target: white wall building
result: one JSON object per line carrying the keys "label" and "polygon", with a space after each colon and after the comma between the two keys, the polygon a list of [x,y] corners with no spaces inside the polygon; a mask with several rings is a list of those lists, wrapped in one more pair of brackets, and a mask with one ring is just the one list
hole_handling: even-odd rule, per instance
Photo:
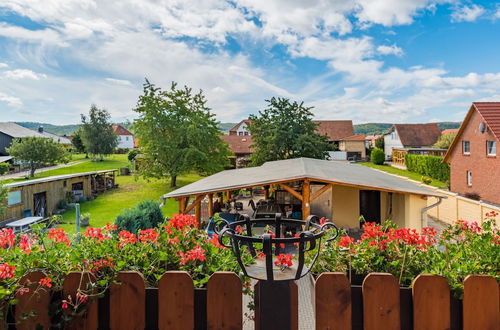
{"label": "white wall building", "polygon": [[120,125],[113,125],[113,129],[114,133],[118,136],[118,148],[129,149],[133,149],[134,147],[134,138],[132,133],[122,126]]}

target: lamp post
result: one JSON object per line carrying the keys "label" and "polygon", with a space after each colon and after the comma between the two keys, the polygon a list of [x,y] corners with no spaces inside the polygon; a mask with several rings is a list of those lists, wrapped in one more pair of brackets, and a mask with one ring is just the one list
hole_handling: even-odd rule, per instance
{"label": "lamp post", "polygon": [[[295,313],[291,309],[292,289],[292,281],[297,280],[309,273],[319,255],[322,241],[328,229],[333,229],[331,237],[326,238],[327,243],[338,236],[338,230],[332,222],[321,224],[317,216],[309,216],[306,221],[282,218],[278,212],[273,219],[251,219],[245,215],[238,221],[225,225],[219,233],[219,240],[220,244],[232,250],[244,274],[259,281],[255,295],[256,315],[256,329],[292,329],[292,317]],[[307,259],[306,255],[311,255]]]}

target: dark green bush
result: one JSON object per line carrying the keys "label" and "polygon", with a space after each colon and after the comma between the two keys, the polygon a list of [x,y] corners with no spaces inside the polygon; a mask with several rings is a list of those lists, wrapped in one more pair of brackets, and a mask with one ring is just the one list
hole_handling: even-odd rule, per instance
{"label": "dark green bush", "polygon": [[133,149],[128,153],[128,157],[127,157],[129,161],[131,161],[135,160],[136,156],[140,153],[139,152],[137,149]]}
{"label": "dark green bush", "polygon": [[371,162],[377,165],[383,165],[385,160],[385,155],[384,151],[378,148],[374,148],[371,153]]}
{"label": "dark green bush", "polygon": [[164,220],[159,204],[159,203],[151,200],[147,200],[140,203],[133,209],[128,209],[124,211],[116,218],[115,222],[118,230],[127,230],[131,232],[136,233],[140,230],[156,227],[158,224],[163,222]]}
{"label": "dark green bush", "polygon": [[407,154],[405,157],[406,166],[409,171],[415,172],[443,182],[449,181],[450,177],[450,169],[448,164],[443,162],[443,157],[435,156],[427,156],[421,155]]}
{"label": "dark green bush", "polygon": [[7,163],[0,163],[0,175],[6,174],[9,170],[10,169],[10,165]]}

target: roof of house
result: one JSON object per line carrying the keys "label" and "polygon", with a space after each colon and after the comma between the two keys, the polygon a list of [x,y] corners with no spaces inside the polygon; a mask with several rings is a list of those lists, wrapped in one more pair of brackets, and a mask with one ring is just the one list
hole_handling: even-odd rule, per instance
{"label": "roof of house", "polygon": [[42,178],[10,183],[3,185],[8,188],[13,188],[31,185],[55,181],[64,180],[72,178],[85,176],[118,171],[116,168],[111,170],[104,170],[87,172],[53,176]]}
{"label": "roof of house", "polygon": [[441,136],[442,135],[453,133],[457,133],[459,129],[457,128],[455,129],[445,129],[441,132]]}
{"label": "roof of house", "polygon": [[365,138],[365,140],[375,140],[381,137],[383,135],[367,135]]}
{"label": "roof of house", "polygon": [[43,131],[45,132],[38,132],[38,133],[47,138],[50,138],[54,140],[55,142],[66,145],[70,145],[72,144],[71,140],[67,137],[60,136],[50,133]]}
{"label": "roof of house", "polygon": [[330,141],[338,141],[345,137],[352,136],[355,134],[352,122],[352,120],[313,120],[314,123],[318,124],[317,133],[328,136]]}
{"label": "roof of house", "polygon": [[0,156],[0,163],[6,162],[14,158],[11,156]]}
{"label": "roof of house", "polygon": [[341,185],[354,186],[367,189],[431,196],[445,197],[443,195],[392,175],[360,165],[307,158],[297,158],[285,160],[267,162],[260,166],[223,171],[197,181],[164,195],[163,198],[177,197],[239,189],[247,187],[267,185],[279,182],[290,182],[308,178],[312,181],[328,182]]}
{"label": "roof of house", "polygon": [[43,135],[38,132],[34,130],[29,129],[15,123],[11,122],[0,122],[0,132],[4,133],[5,134],[14,138],[35,137],[43,137]]}
{"label": "roof of house", "polygon": [[341,141],[365,141],[365,136],[362,134],[357,134],[355,135],[349,136],[341,139]]}
{"label": "roof of house", "polygon": [[252,136],[227,135],[220,135],[221,139],[226,142],[233,153],[238,154],[250,154],[254,152],[254,148],[249,147],[253,144]]}
{"label": "roof of house", "polygon": [[401,141],[404,146],[430,146],[436,143],[440,136],[441,136],[441,132],[438,125],[435,123],[430,123],[426,124],[394,124],[391,128],[390,132],[396,129]]}
{"label": "roof of house", "polygon": [[473,102],[462,123],[456,135],[445,156],[443,161],[448,162],[453,150],[458,142],[474,111],[477,111],[491,131],[494,136],[500,141],[500,102]]}
{"label": "roof of house", "polygon": [[115,124],[112,125],[112,126],[114,134],[119,135],[128,135],[132,136],[133,134],[128,130],[121,125]]}
{"label": "roof of house", "polygon": [[242,123],[244,123],[248,125],[252,124],[251,123],[251,120],[247,119],[245,119],[241,121],[234,126],[229,130],[230,132],[233,131],[237,131],[237,130]]}

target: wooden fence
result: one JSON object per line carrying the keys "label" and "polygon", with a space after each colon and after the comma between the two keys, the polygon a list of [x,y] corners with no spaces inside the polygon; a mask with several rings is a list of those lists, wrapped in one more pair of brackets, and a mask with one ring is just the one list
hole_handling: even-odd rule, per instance
{"label": "wooden fence", "polygon": [[[489,276],[470,275],[464,280],[464,300],[452,299],[447,281],[441,276],[421,275],[415,280],[413,289],[399,288],[397,280],[391,274],[373,273],[365,278],[362,286],[351,285],[343,273],[323,273],[317,279],[315,286],[315,309],[316,329],[462,329],[498,330],[500,326],[499,286],[496,280]],[[142,274],[135,272],[120,272],[117,279],[120,284],[113,284],[106,295],[89,303],[86,317],[74,318],[66,328],[74,329],[241,329],[243,325],[242,283],[236,274],[229,272],[219,272],[212,275],[205,290],[194,288],[192,278],[185,272],[172,271],[164,274],[157,289],[146,288]],[[52,293],[39,289],[36,295],[29,293],[18,296],[19,301],[10,317],[10,329],[34,329],[42,327],[47,330],[51,324],[50,305],[55,296],[76,299],[77,288],[86,288],[86,283],[93,280],[91,276],[84,276],[80,273],[71,273],[64,280],[62,293]],[[33,272],[21,280],[35,290],[44,274],[40,272]],[[33,317],[25,318],[25,314],[32,312]],[[292,307],[297,309],[298,305],[295,299]],[[291,313],[298,318],[298,313]]]}

